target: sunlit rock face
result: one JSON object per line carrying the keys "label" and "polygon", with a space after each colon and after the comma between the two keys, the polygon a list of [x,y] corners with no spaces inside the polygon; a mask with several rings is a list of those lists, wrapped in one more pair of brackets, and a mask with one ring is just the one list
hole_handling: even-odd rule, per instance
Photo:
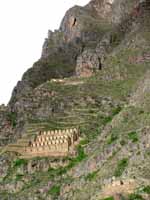
{"label": "sunlit rock face", "polygon": [[[60,32],[61,30],[64,34],[64,41],[66,42],[75,41],[75,42],[80,40],[85,41],[87,40],[87,38],[85,38],[85,32],[86,34],[88,33],[88,40],[91,39],[89,40],[95,39],[94,33],[90,34],[89,32],[92,32],[92,26],[97,23],[97,26],[103,24],[104,26],[108,23],[111,23],[112,15],[112,5],[114,1],[115,0],[91,0],[85,7],[75,6],[67,11],[61,23],[60,28]],[[88,30],[91,29],[90,31]]]}
{"label": "sunlit rock face", "polygon": [[106,20],[111,21],[112,9],[112,5],[114,1],[115,0],[92,0],[87,6],[87,8],[91,9],[91,11],[92,9],[94,13],[99,17]]}
{"label": "sunlit rock face", "polygon": [[95,22],[95,17],[92,12],[88,12],[90,11],[85,7],[75,6],[67,11],[61,23],[60,27],[60,31],[64,32],[63,33],[64,38],[63,38],[65,43],[67,43],[72,42],[76,44],[80,44],[81,40],[83,42],[86,42],[90,40],[95,40],[97,37],[93,31],[92,26],[94,26]]}
{"label": "sunlit rock face", "polygon": [[[59,29],[53,32],[49,30],[48,36],[45,41],[43,46],[42,55],[38,62],[35,63],[23,76],[22,80],[18,82],[17,86],[14,88],[10,102],[12,109],[14,110],[16,103],[19,105],[20,99],[23,95],[29,94],[34,88],[48,80],[52,78],[59,78],[73,76],[78,70],[79,74],[83,70],[84,75],[90,74],[89,69],[93,69],[92,65],[96,66],[96,72],[99,68],[99,64],[95,65],[95,59],[98,64],[98,59],[99,57],[103,65],[103,58],[107,52],[106,49],[110,50],[110,44],[113,40],[111,34],[112,27],[122,24],[123,29],[126,29],[126,27],[122,21],[126,20],[126,16],[129,17],[141,0],[92,0],[85,7],[75,6],[67,11],[63,19]],[[91,53],[85,53],[87,49],[96,49],[99,55],[98,57],[92,54],[92,58],[94,61],[90,61],[91,57]],[[110,36],[105,39],[106,33]],[[88,73],[86,70],[88,69]]]}
{"label": "sunlit rock face", "polygon": [[101,63],[99,55],[94,51],[92,50],[85,50],[77,59],[76,71],[76,75],[82,77],[88,77],[90,76],[97,71],[99,71],[101,68]]}

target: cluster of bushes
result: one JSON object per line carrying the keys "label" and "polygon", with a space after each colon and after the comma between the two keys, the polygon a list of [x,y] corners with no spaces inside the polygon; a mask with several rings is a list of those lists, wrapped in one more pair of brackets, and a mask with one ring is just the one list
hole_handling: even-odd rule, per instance
{"label": "cluster of bushes", "polygon": [[134,143],[138,141],[138,137],[137,132],[131,132],[129,133],[128,134],[128,138]]}
{"label": "cluster of bushes", "polygon": [[128,165],[128,158],[123,158],[125,159],[120,160],[117,165],[117,167],[115,171],[114,175],[117,177],[121,176],[125,169]]}
{"label": "cluster of bushes", "polygon": [[69,164],[65,167],[61,167],[56,169],[51,168],[50,167],[48,171],[52,174],[52,176],[56,175],[57,176],[63,175],[64,174],[70,169],[86,158],[87,158],[87,156],[84,152],[84,149],[80,143],[77,148],[77,156],[74,158],[66,158],[66,160],[69,160]]}
{"label": "cluster of bushes", "polygon": [[22,165],[26,165],[27,164],[27,160],[23,159],[17,159],[13,162],[13,166],[16,167],[20,167]]}

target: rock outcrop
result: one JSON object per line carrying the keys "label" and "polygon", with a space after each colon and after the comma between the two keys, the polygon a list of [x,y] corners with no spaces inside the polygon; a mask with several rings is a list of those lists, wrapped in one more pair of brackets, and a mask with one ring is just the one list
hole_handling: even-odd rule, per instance
{"label": "rock outcrop", "polygon": [[91,50],[85,50],[77,59],[76,71],[76,75],[80,77],[88,77],[102,69],[101,59],[97,53]]}
{"label": "rock outcrop", "polygon": [[90,45],[90,47],[95,47],[96,44],[111,27],[110,20],[108,20],[108,13],[107,8],[111,5],[106,1],[99,5],[99,1],[92,1],[88,6],[82,7],[76,6],[68,10],[60,26],[60,29],[55,31],[56,32],[49,31],[48,36],[44,43],[42,52],[42,56],[39,61],[34,64],[33,67],[28,70],[23,76],[22,81],[18,82],[18,83],[13,92],[12,97],[10,101],[10,105],[14,106],[14,103],[19,99],[21,95],[30,93],[35,87],[52,78],[59,78],[64,77],[71,76],[75,73],[76,59],[82,52],[85,47]]}
{"label": "rock outcrop", "polygon": [[139,12],[139,5],[142,5],[139,0],[130,1],[128,0],[124,1],[112,0],[92,0],[89,4],[84,7],[76,6],[67,11],[65,16],[60,26],[60,29],[53,32],[49,30],[48,37],[45,41],[43,46],[42,55],[39,61],[34,64],[23,76],[22,81],[18,83],[13,92],[12,97],[10,101],[10,105],[14,104],[22,94],[27,94],[32,91],[35,87],[52,78],[58,78],[71,76],[75,74],[76,64],[76,60],[78,56],[80,56],[85,48],[94,48],[104,35],[105,34],[112,30],[112,26],[114,27],[121,24],[123,20],[124,21],[131,15],[136,15],[133,17],[137,17],[135,12]]}

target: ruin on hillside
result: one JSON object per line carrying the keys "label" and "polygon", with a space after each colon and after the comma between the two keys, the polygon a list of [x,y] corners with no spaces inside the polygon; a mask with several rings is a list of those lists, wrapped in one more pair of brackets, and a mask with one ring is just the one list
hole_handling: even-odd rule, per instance
{"label": "ruin on hillside", "polygon": [[66,156],[74,153],[74,147],[78,144],[79,136],[79,130],[75,128],[73,129],[60,130],[48,131],[41,131],[36,135],[34,139],[30,141],[27,147],[25,147],[25,156],[33,157],[40,156],[55,156],[53,157],[62,156]]}

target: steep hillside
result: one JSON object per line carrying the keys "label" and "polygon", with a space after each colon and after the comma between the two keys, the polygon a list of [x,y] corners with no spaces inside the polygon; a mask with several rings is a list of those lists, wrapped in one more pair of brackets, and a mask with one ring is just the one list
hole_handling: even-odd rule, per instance
{"label": "steep hillside", "polygon": [[[0,199],[5,200],[11,199],[15,200],[55,200],[150,200],[150,80],[150,0],[93,0],[84,7],[75,6],[68,11],[63,19],[59,30],[53,32],[49,31],[48,37],[44,43],[41,58],[24,74],[22,79],[15,88],[8,106],[0,106]],[[31,147],[31,142],[35,140],[40,134],[55,130],[56,136],[65,130],[71,130],[75,127],[80,133],[80,137],[73,154],[65,157],[59,156],[37,156],[33,158],[25,158],[24,153],[26,149]]]}

